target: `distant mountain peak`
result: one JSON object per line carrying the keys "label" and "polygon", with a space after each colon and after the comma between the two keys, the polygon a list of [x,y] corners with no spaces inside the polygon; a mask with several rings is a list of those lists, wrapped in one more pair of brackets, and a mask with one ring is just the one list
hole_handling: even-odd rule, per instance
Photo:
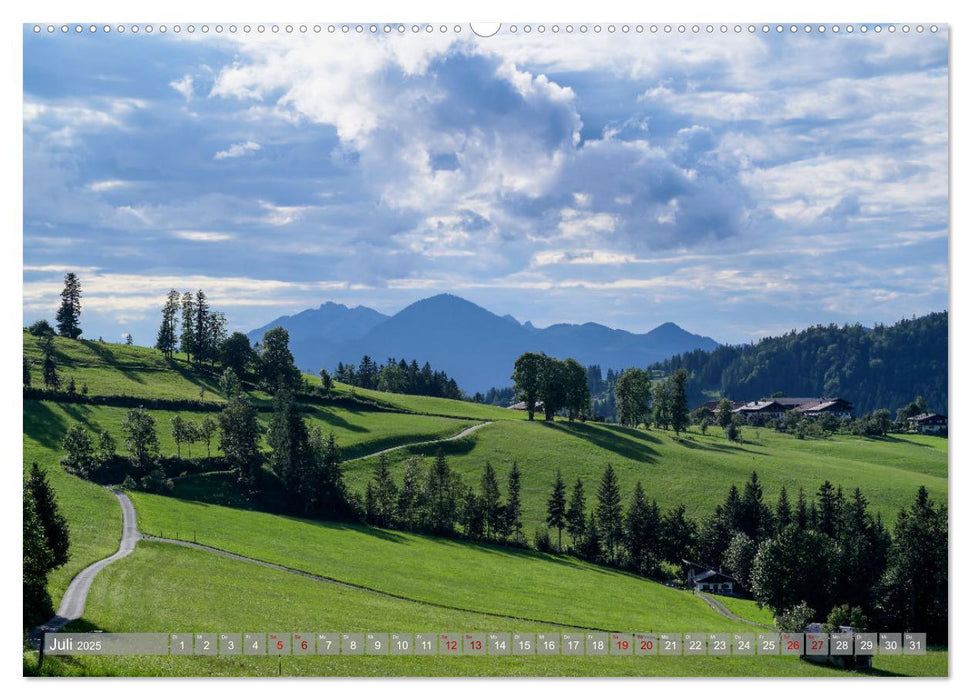
{"label": "distant mountain peak", "polygon": [[540,352],[559,358],[572,357],[583,364],[597,364],[605,368],[643,367],[677,354],[697,349],[713,349],[719,345],[712,339],[692,334],[669,321],[646,333],[637,333],[611,328],[592,321],[580,324],[562,323],[539,329],[530,321],[521,322],[510,314],[502,316],[452,293],[440,293],[412,303],[390,317],[364,306],[352,308],[330,301],[292,316],[284,316],[248,334],[252,341],[259,339],[265,330],[281,324],[290,332],[291,348],[298,365],[304,370],[334,369],[339,362],[357,363],[365,353],[373,358],[392,358],[428,362],[437,370],[445,371],[467,393],[485,391],[494,386],[508,386],[515,358],[525,351]]}

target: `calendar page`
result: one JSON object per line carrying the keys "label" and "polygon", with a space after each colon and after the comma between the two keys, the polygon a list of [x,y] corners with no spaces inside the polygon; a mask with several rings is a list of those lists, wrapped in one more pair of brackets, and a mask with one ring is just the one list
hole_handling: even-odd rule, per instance
{"label": "calendar page", "polygon": [[23,24],[23,672],[25,676],[592,677],[825,677],[948,676],[948,589],[949,25],[942,23],[649,23],[37,22]]}

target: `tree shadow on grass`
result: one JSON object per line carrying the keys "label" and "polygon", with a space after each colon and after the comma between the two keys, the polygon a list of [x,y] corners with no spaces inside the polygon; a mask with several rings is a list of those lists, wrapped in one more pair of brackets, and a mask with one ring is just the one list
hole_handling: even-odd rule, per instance
{"label": "tree shadow on grass", "polygon": [[[329,425],[346,430],[350,432],[363,433],[372,432],[363,426],[352,424],[334,411],[324,407],[319,406],[303,407],[303,412],[307,415]],[[356,411],[350,411],[352,414]]]}
{"label": "tree shadow on grass", "polygon": [[731,452],[765,456],[769,453],[753,449],[746,448],[744,443],[740,445],[713,443],[701,443],[689,440],[680,440],[679,444],[688,449],[729,453]]}
{"label": "tree shadow on grass", "polygon": [[81,342],[104,362],[105,366],[115,369],[120,372],[128,379],[136,383],[145,385],[147,383],[144,378],[130,368],[126,363],[118,361],[114,353],[108,345],[95,341],[85,340]]}
{"label": "tree shadow on grass", "polygon": [[648,442],[660,443],[659,439],[644,432],[618,426],[607,427],[581,423],[542,422],[538,424],[550,429],[560,431],[589,442],[602,449],[616,454],[626,459],[639,462],[654,463],[659,454]]}
{"label": "tree shadow on grass", "polygon": [[60,447],[69,424],[62,415],[54,411],[48,404],[38,401],[25,401],[23,415],[23,434],[48,449],[56,449]]}

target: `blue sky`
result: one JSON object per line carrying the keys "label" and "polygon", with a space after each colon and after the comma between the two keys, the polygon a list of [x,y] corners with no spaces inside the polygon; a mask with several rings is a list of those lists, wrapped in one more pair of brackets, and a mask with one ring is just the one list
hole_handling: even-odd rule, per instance
{"label": "blue sky", "polygon": [[84,335],[114,340],[131,331],[139,344],[151,344],[166,291],[203,288],[235,329],[248,330],[276,317],[330,300],[392,312],[433,293],[451,292],[534,324],[593,321],[642,332],[668,320],[725,342],[739,342],[819,322],[886,322],[947,307],[948,148],[947,33],[696,35],[503,33],[486,40],[465,34],[319,35],[35,35],[27,29],[24,41],[24,322],[53,315],[65,270],[78,271],[84,288]]}

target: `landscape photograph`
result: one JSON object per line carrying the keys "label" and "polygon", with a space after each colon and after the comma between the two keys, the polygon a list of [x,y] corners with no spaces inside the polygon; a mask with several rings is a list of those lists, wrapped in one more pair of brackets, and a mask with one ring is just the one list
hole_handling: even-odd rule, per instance
{"label": "landscape photograph", "polygon": [[801,25],[502,24],[487,32],[464,24],[43,24],[23,26],[22,416],[23,554],[23,676],[28,677],[947,677],[949,673],[949,259],[948,26],[927,24]]}

